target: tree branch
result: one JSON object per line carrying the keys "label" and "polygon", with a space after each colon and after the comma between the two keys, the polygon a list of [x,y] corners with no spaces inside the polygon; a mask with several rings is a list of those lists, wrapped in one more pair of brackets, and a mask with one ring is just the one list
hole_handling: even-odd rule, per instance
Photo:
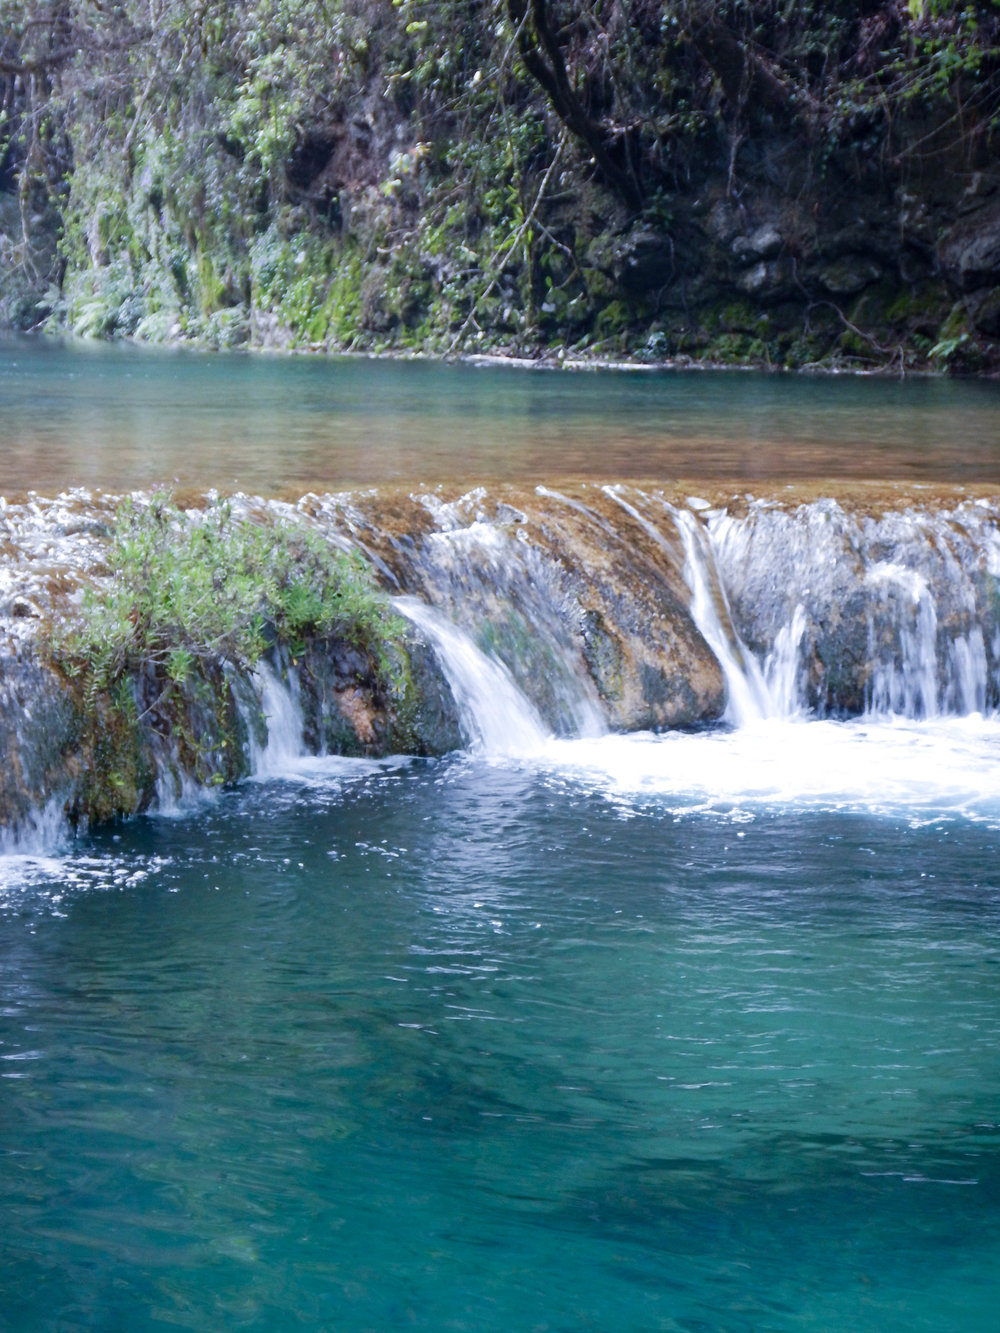
{"label": "tree branch", "polygon": [[519,53],[525,68],[546,93],[557,116],[580,141],[591,155],[600,174],[633,211],[641,211],[644,202],[640,185],[633,172],[616,159],[613,136],[606,126],[589,115],[572,86],[561,47],[552,29],[546,0],[529,0],[522,0],[507,0],[507,10],[514,27]]}

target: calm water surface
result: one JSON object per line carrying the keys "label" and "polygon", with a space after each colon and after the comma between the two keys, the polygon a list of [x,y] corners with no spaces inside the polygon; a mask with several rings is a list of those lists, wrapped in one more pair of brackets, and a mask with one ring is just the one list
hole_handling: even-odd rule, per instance
{"label": "calm water surface", "polygon": [[280,488],[328,488],[396,481],[433,483],[493,478],[518,481],[598,477],[603,480],[683,479],[806,480],[822,478],[990,483],[1000,481],[1000,385],[976,382],[864,380],[740,374],[537,371],[424,363],[231,354],[0,340],[0,490],[52,492],[73,484],[118,489],[164,483],[273,492]]}
{"label": "calm water surface", "polygon": [[997,819],[910,818],[765,802],[700,804],[612,791],[579,770],[459,757],[396,767],[337,763],[313,780],[252,784],[191,818],[143,820],[85,843],[63,860],[11,864],[0,904],[0,1198],[0,1305],[5,1329],[518,1330],[990,1330],[1000,1307],[1000,902]]}

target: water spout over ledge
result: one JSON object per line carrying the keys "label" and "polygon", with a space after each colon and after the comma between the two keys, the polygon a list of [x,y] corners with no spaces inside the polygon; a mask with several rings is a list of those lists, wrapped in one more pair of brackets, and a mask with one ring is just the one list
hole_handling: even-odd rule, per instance
{"label": "water spout over ledge", "polygon": [[[233,510],[266,521],[290,516],[315,528],[334,546],[354,546],[368,557],[411,625],[402,645],[420,704],[416,715],[388,714],[343,646],[316,642],[301,663],[276,662],[251,679],[228,673],[241,755],[223,774],[263,773],[302,753],[439,753],[465,742],[491,753],[537,753],[555,737],[599,737],[603,732],[753,725],[764,719],[835,718],[859,714],[920,719],[995,711],[1000,699],[1000,500],[956,492],[925,502],[910,497],[687,497],[675,488],[562,484],[531,489],[478,488],[460,496],[429,489],[304,496],[293,505],[235,495]],[[79,775],[72,711],[64,686],[35,649],[47,620],[78,598],[82,582],[99,563],[114,509],[111,499],[74,491],[51,502],[32,497],[0,513],[0,637],[0,716],[6,770],[0,788],[0,824],[37,835],[40,812],[71,801]],[[152,779],[136,809],[156,799],[167,806],[191,784],[173,736],[151,733],[147,756]],[[193,710],[189,721],[211,752],[209,710]]]}

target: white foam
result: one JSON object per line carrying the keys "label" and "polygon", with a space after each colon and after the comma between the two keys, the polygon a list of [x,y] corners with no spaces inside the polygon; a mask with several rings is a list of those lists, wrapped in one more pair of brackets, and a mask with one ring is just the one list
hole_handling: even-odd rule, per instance
{"label": "white foam", "polygon": [[726,811],[734,808],[841,811],[920,818],[957,817],[1000,821],[1000,719],[972,715],[917,721],[905,719],[859,719],[850,721],[767,719],[730,731],[606,736],[597,740],[551,741],[543,761],[566,777],[582,781],[617,799],[665,802],[669,808]]}
{"label": "white foam", "polygon": [[249,728],[250,744],[250,764],[252,776],[259,778],[281,776],[295,772],[306,755],[303,734],[304,725],[299,696],[298,676],[294,668],[288,667],[283,681],[275,669],[265,660],[260,660],[254,672],[255,681],[259,694],[267,731],[267,740],[263,749],[254,741],[254,728]]}
{"label": "white foam", "polygon": [[262,780],[282,779],[310,786],[323,787],[341,784],[346,781],[354,781],[395,769],[406,767],[413,762],[413,757],[408,755],[393,755],[383,758],[371,758],[335,755],[316,756],[303,753],[290,756],[280,765],[254,775]]}

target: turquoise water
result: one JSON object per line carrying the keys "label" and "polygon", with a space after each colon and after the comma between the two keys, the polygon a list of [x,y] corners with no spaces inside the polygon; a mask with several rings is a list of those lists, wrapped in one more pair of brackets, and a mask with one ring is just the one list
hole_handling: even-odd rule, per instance
{"label": "turquoise water", "polygon": [[309,781],[254,782],[183,819],[142,819],[43,861],[8,861],[0,902],[0,1325],[7,1330],[143,1329],[516,1330],[995,1330],[1000,1302],[1000,896],[996,812],[869,815],[839,798],[697,801],[603,785],[587,767],[459,757],[394,765],[331,762]]}
{"label": "turquoise water", "polygon": [[[291,772],[221,794],[182,815],[142,818],[53,849],[42,824],[39,855],[0,854],[0,1329],[14,1333],[228,1329],[511,1333],[996,1331],[1000,1298],[1000,718],[808,720],[793,713],[714,733],[517,742],[492,684],[497,757],[474,751],[426,762],[291,761]],[[16,340],[0,343],[0,494],[84,484],[119,489],[161,482],[277,491],[381,482],[736,477],[745,482],[835,478],[994,483],[1000,475],[998,385],[659,374],[626,376],[73,347]]]}
{"label": "turquoise water", "polygon": [[690,373],[561,372],[429,363],[205,353],[104,345],[70,345],[23,339],[0,341],[0,494],[32,489],[47,495],[67,486],[144,487],[160,483],[273,492],[280,487],[324,489],[385,482],[553,481],[559,478],[741,479],[747,483],[828,478],[960,483],[1000,481],[1000,385],[993,383]]}

